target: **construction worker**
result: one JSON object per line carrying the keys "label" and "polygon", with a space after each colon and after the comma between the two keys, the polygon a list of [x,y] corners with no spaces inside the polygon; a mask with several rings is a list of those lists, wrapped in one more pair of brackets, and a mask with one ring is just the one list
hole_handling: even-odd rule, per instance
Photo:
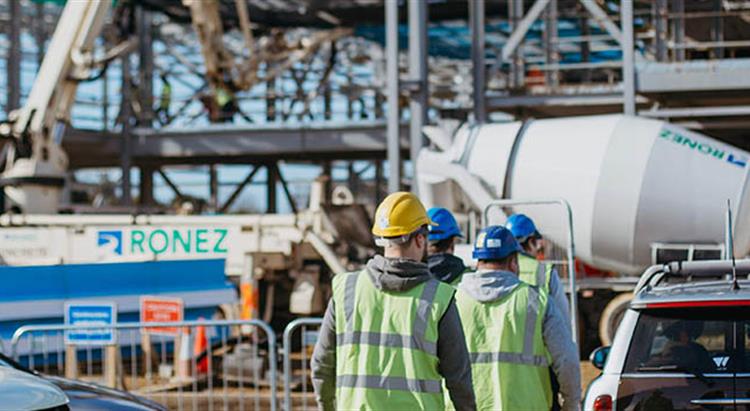
{"label": "construction worker", "polygon": [[439,280],[457,287],[462,275],[467,269],[462,260],[454,255],[454,247],[456,239],[462,237],[461,230],[451,212],[444,208],[434,207],[427,211],[428,217],[437,225],[429,227],[428,241],[429,243],[427,264],[433,277]]}
{"label": "construction worker", "polygon": [[513,214],[507,219],[505,227],[511,231],[517,241],[523,249],[518,258],[519,268],[519,276],[521,280],[531,285],[536,286],[546,291],[559,310],[564,315],[567,324],[571,324],[569,305],[558,273],[552,264],[546,264],[538,261],[535,257],[543,251],[543,239],[532,219],[523,214]]}
{"label": "construction worker", "polygon": [[170,109],[172,98],[172,88],[171,84],[168,79],[166,73],[161,73],[160,78],[162,83],[162,87],[158,106],[155,113],[158,120],[163,126],[168,124],[171,120],[170,113]]}
{"label": "construction worker", "polygon": [[480,232],[476,240],[473,257],[478,260],[477,271],[464,274],[456,295],[456,303],[465,331],[467,344],[472,360],[472,374],[478,410],[549,410],[553,405],[548,368],[550,363],[561,384],[564,410],[578,410],[580,406],[581,387],[578,353],[565,320],[554,304],[548,304],[548,293],[519,280],[518,275],[518,255],[522,250],[510,231],[503,226],[490,226]]}
{"label": "construction worker", "polygon": [[371,258],[363,271],[337,275],[333,278],[333,296],[330,300],[312,358],[312,379],[319,407],[324,410],[345,409],[439,410],[445,408],[442,386],[444,379],[452,401],[462,410],[474,410],[475,404],[471,376],[471,365],[459,316],[455,305],[453,288],[430,277],[426,263],[428,225],[432,224],[419,200],[412,193],[399,192],[388,195],[377,208],[372,231],[378,245],[384,248],[384,253]]}

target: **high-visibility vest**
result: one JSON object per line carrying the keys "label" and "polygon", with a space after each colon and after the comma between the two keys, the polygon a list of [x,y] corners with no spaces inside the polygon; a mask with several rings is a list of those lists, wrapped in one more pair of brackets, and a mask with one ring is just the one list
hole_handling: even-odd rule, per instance
{"label": "high-visibility vest", "polygon": [[552,269],[553,269],[553,265],[540,262],[534,258],[524,254],[518,253],[519,277],[522,281],[533,286],[535,286],[549,293]]}
{"label": "high-visibility vest", "polygon": [[510,294],[496,301],[481,303],[459,289],[456,295],[456,303],[461,319],[472,364],[472,377],[478,410],[549,410],[552,405],[552,394],[549,371],[550,357],[542,338],[542,323],[548,300],[547,293],[529,285],[521,282]]}
{"label": "high-visibility vest", "polygon": [[336,409],[417,409],[436,410],[445,408],[441,383],[443,378],[438,371],[437,343],[439,322],[451,302],[455,291],[450,285],[431,279],[404,292],[388,292],[377,290],[366,271],[336,275],[333,280],[333,295],[336,323]]}

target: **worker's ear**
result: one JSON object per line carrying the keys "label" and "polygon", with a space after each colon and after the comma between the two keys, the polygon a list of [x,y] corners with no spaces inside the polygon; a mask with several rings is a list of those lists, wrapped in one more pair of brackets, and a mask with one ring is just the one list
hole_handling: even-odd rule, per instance
{"label": "worker's ear", "polygon": [[509,266],[510,271],[516,274],[520,273],[519,272],[518,259],[518,255],[516,252],[511,259],[508,266]]}
{"label": "worker's ear", "polygon": [[423,247],[427,248],[427,238],[426,234],[420,233],[414,236],[415,245],[416,245],[418,249],[422,249]]}

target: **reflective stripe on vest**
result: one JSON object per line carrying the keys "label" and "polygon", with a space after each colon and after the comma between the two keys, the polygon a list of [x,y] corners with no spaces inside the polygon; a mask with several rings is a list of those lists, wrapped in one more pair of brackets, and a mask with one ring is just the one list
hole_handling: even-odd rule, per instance
{"label": "reflective stripe on vest", "polygon": [[442,392],[441,382],[436,380],[412,379],[399,377],[379,376],[345,375],[337,376],[337,386],[341,387],[356,388],[370,388],[408,391],[438,394]]}

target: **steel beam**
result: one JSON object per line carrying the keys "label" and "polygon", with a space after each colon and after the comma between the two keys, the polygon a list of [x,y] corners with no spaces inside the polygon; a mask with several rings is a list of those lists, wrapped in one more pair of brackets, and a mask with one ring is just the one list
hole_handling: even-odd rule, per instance
{"label": "steel beam", "polygon": [[480,124],[486,122],[487,114],[485,103],[486,82],[485,59],[485,17],[484,0],[474,0],[468,2],[469,6],[469,14],[471,38],[471,48],[472,70],[473,84],[472,91],[474,120]]}
{"label": "steel beam", "polygon": [[[521,58],[521,53],[515,48],[510,59],[510,68],[508,84],[510,88],[517,88],[523,86],[523,62]],[[515,31],[523,15],[523,0],[508,0],[508,11],[509,25],[511,32]],[[501,51],[501,61],[506,61],[508,60],[503,58],[503,54]]]}
{"label": "steel beam", "polygon": [[33,32],[36,48],[37,48],[36,53],[37,66],[41,66],[44,56],[44,45],[47,35],[45,19],[44,3],[40,2],[35,2],[34,6],[35,8],[35,18]]}
{"label": "steel beam", "polygon": [[635,77],[633,31],[633,0],[623,0],[621,3],[621,10],[622,38],[621,42],[623,58],[623,67],[622,71],[623,81],[623,94],[624,98],[623,105],[623,113],[632,117],[636,114],[635,107]]}
{"label": "steel beam", "polygon": [[138,123],[142,126],[151,126],[154,120],[153,81],[154,66],[153,45],[153,36],[152,13],[146,10],[141,4],[136,7],[136,30],[138,34],[139,76],[139,104],[141,110]]}
{"label": "steel beam", "polygon": [[[427,31],[428,17],[426,1],[409,1],[408,5],[409,21],[409,76],[411,81],[419,86],[410,96],[410,159],[414,165],[423,144],[422,128],[427,120],[428,99],[427,64]],[[417,184],[412,184],[411,191],[417,194]]]}
{"label": "steel beam", "polygon": [[[558,4],[557,0],[550,0],[545,11],[545,23],[543,36],[545,56],[545,65],[550,66],[555,66],[559,63],[558,42]],[[553,69],[545,72],[546,84],[551,87],[555,87],[559,85],[559,70]]]}
{"label": "steel beam", "polygon": [[278,210],[277,206],[277,202],[276,187],[278,179],[278,170],[275,163],[271,163],[266,166],[267,174],[266,188],[267,188],[266,196],[267,204],[267,213],[276,213]]}
{"label": "steel beam", "polygon": [[685,50],[681,46],[683,45],[685,37],[685,30],[684,21],[685,5],[684,0],[672,0],[672,18],[671,20],[673,43],[675,45],[674,58],[675,61],[685,61]]}
{"label": "steel beam", "polygon": [[20,81],[21,50],[21,27],[22,21],[21,0],[9,0],[10,16],[8,36],[9,43],[9,48],[7,58],[7,97],[5,109],[7,113],[20,107],[21,84]]}
{"label": "steel beam", "polygon": [[230,196],[219,210],[220,213],[226,213],[236,200],[242,192],[247,185],[251,183],[254,177],[261,168],[262,167],[253,167],[252,169],[245,178],[235,189]]}
{"label": "steel beam", "polygon": [[667,38],[668,10],[667,0],[655,0],[653,4],[653,15],[655,35],[655,52],[656,60],[660,62],[666,61],[667,57],[667,46],[666,48]]}
{"label": "steel beam", "polygon": [[164,181],[170,188],[178,199],[183,197],[183,196],[178,187],[167,175],[165,171],[164,172],[161,168],[157,170],[157,171]]}
{"label": "steel beam", "polygon": [[[135,129],[132,144],[133,161],[136,165],[151,164],[157,166],[165,164],[209,164],[213,163],[238,164],[261,163],[283,159],[310,162],[330,160],[371,159],[385,159],[387,150],[386,127],[383,121],[348,123],[273,124],[241,126],[214,126],[175,130]],[[67,128],[62,147],[68,152],[71,168],[118,166],[121,147],[118,145],[120,133],[82,130]],[[400,155],[408,155],[408,125],[402,124],[399,129],[400,141]]]}
{"label": "steel beam", "polygon": [[[580,0],[584,7],[588,10],[598,25],[606,31],[621,45],[623,40],[622,37],[623,34],[620,29],[598,5],[595,0]],[[631,2],[631,9],[632,7],[632,0],[623,0],[623,3],[627,2]]]}
{"label": "steel beam", "polygon": [[[488,103],[491,108],[501,110],[506,110],[521,107],[549,109],[553,107],[570,108],[584,107],[589,108],[612,106],[621,107],[623,104],[623,97],[621,93],[613,93],[582,94],[550,95],[506,96],[508,95],[488,96]],[[647,102],[641,97],[637,97],[639,102]]]}
{"label": "steel beam", "polygon": [[381,160],[375,160],[375,165],[374,188],[374,199],[376,204],[379,204],[382,198],[381,194],[382,190],[381,191],[383,180],[383,164]]}
{"label": "steel beam", "polygon": [[394,0],[385,0],[386,51],[386,65],[387,123],[387,154],[389,165],[388,188],[389,192],[395,192],[400,190],[401,174],[401,163],[399,145],[399,109],[398,105],[399,95],[398,43],[398,2]]}
{"label": "steel beam", "polygon": [[280,170],[278,164],[274,164],[275,174],[278,178],[278,180],[281,184],[282,188],[284,192],[291,209],[292,213],[296,214],[298,212],[298,208],[296,202],[289,189],[288,184]]}
{"label": "steel beam", "polygon": [[[510,56],[516,51],[524,39],[532,24],[536,21],[547,6],[551,0],[536,0],[524,17],[515,25],[513,32],[512,32],[502,50],[501,57],[503,61],[507,61]],[[522,10],[517,10],[514,6],[514,13],[522,14]]]}
{"label": "steel beam", "polygon": [[141,206],[149,206],[154,204],[154,198],[153,181],[154,169],[148,166],[140,167],[139,201]]}
{"label": "steel beam", "polygon": [[723,117],[750,116],[750,105],[743,105],[739,106],[698,107],[676,108],[665,108],[650,110],[644,110],[638,112],[639,116],[657,118],[683,118],[706,117]]}
{"label": "steel beam", "polygon": [[680,92],[703,91],[709,92],[750,90],[750,59],[739,58],[737,59],[707,60],[696,60],[683,62],[665,63],[644,63],[638,65],[638,82],[637,86],[640,93]]}
{"label": "steel beam", "polygon": [[347,184],[349,189],[355,194],[359,189],[358,185],[359,181],[359,177],[355,170],[354,165],[354,161],[349,161],[347,165]]}
{"label": "steel beam", "polygon": [[218,209],[218,188],[219,186],[217,169],[215,164],[211,164],[209,167],[209,207],[212,212],[216,212]]}
{"label": "steel beam", "polygon": [[121,59],[122,65],[122,85],[121,116],[122,124],[121,141],[119,155],[121,173],[122,205],[128,206],[132,204],[131,191],[130,171],[132,164],[132,143],[131,139],[132,109],[131,79],[130,64],[130,54],[126,53]]}
{"label": "steel beam", "polygon": [[[714,0],[714,8],[717,14],[712,20],[711,25],[711,39],[713,42],[720,43],[724,41],[724,19],[721,13],[723,10],[723,0]],[[713,58],[720,59],[724,57],[725,52],[724,48],[719,47],[711,49],[711,54]]]}

